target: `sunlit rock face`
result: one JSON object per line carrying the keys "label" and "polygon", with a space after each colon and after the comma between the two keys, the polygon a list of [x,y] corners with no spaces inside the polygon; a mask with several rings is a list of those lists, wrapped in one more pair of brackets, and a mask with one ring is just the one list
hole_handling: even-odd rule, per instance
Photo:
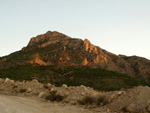
{"label": "sunlit rock face", "polygon": [[71,37],[68,37],[68,36],[58,32],[54,31],[55,32],[48,31],[48,32],[42,35],[39,35],[36,37],[31,38],[31,39],[27,47],[33,47],[31,46],[38,47],[43,47],[47,46],[51,44],[53,44],[65,39],[69,39]]}

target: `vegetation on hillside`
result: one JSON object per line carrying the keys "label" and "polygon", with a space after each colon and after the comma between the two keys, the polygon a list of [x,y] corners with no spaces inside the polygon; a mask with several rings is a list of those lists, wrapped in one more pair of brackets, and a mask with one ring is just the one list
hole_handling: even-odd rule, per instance
{"label": "vegetation on hillside", "polygon": [[48,82],[49,82],[57,86],[61,86],[62,84],[66,84],[69,86],[74,86],[83,85],[87,86],[92,87],[97,90],[110,91],[114,90],[118,90],[122,88],[129,88],[140,85],[149,85],[149,84],[134,78],[130,77],[127,75],[121,74],[103,69],[99,68],[93,68],[85,66],[83,67],[65,67],[49,66],[29,65],[22,65],[15,67],[11,67],[7,69],[4,69],[0,70],[0,77],[5,78],[7,77],[11,79],[20,80],[28,80],[37,79],[41,82],[47,83]]}

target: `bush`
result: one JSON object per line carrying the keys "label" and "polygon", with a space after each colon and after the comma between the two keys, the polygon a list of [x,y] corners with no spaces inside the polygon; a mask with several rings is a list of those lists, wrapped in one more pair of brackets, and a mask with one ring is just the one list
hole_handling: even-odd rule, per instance
{"label": "bush", "polygon": [[43,87],[46,89],[48,89],[49,88],[46,83],[45,85],[44,83]]}
{"label": "bush", "polygon": [[[56,66],[44,66],[32,65],[26,64],[28,65],[21,65],[4,69],[0,69],[0,76],[1,78],[5,78],[7,77],[14,80],[20,80],[18,81],[28,80],[32,80],[34,76],[35,77],[41,82],[44,83],[51,83],[56,85],[57,86],[63,86],[61,85],[66,84],[69,86],[78,86],[83,85],[94,88],[94,89],[104,91],[110,91],[119,90],[123,88],[125,89],[140,85],[145,86],[150,86],[150,83],[147,83],[143,81],[131,77],[127,75],[121,74],[114,72],[102,69],[103,68],[93,68],[85,66],[81,67],[67,66],[69,67],[63,67],[63,69],[59,68]],[[50,88],[46,85],[42,86],[46,89],[48,89]],[[65,74],[69,72],[74,72],[69,74]],[[71,79],[72,77],[73,79],[73,80]]]}
{"label": "bush", "polygon": [[19,86],[14,85],[12,88],[14,89],[18,87]]}
{"label": "bush", "polygon": [[84,105],[95,104],[99,106],[100,105],[105,105],[109,102],[108,101],[105,96],[94,97],[90,96],[87,96],[81,100],[78,100],[78,103],[82,105]]}
{"label": "bush", "polygon": [[78,100],[78,103],[82,105],[92,104],[96,102],[96,99],[95,98],[90,96],[87,96],[81,100]]}
{"label": "bush", "polygon": [[22,89],[20,89],[19,92],[22,93],[26,92],[28,90],[24,88]]}
{"label": "bush", "polygon": [[63,96],[56,94],[58,92],[54,91],[49,93],[51,94],[49,95],[48,95],[44,98],[47,100],[60,102],[61,101],[66,97],[64,96]]}
{"label": "bush", "polygon": [[97,103],[98,107],[100,105],[105,105],[109,102],[108,101],[105,96],[99,96],[97,99]]}

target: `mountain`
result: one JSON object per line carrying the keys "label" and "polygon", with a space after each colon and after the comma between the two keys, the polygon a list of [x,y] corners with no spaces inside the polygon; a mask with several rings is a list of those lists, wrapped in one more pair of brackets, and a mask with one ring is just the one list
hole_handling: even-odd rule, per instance
{"label": "mountain", "polygon": [[[30,73],[26,71],[28,70],[29,72],[31,68],[35,68],[33,71],[33,73],[25,76],[22,76],[22,78],[27,78],[27,76],[29,76],[33,78],[39,76],[37,76],[39,73],[46,77],[49,81],[49,79],[53,80],[57,78],[60,76],[64,79],[64,75],[70,76],[70,79],[74,79],[73,78],[72,74],[76,73],[71,69],[75,69],[77,72],[77,67],[80,71],[88,69],[93,70],[99,69],[102,71],[108,71],[108,73],[114,73],[118,74],[120,73],[129,76],[129,77],[149,82],[150,74],[150,61],[147,59],[135,56],[128,57],[124,55],[116,55],[101,48],[97,46],[95,46],[87,39],[84,40],[76,38],[72,38],[64,34],[54,31],[55,32],[48,31],[47,33],[31,38],[31,39],[27,46],[23,48],[19,51],[11,54],[7,56],[3,57],[0,58],[0,77],[4,77],[9,75],[10,79],[12,75],[14,70],[21,70],[22,73]],[[21,75],[19,75],[15,78],[21,79]],[[58,75],[55,78],[54,75]],[[14,74],[15,74],[20,72],[16,72]],[[91,75],[93,75],[94,71]],[[54,81],[58,81],[58,79]],[[11,72],[11,74],[10,73],[7,72]],[[39,70],[38,72],[36,71]],[[40,70],[45,70],[43,71]]]}

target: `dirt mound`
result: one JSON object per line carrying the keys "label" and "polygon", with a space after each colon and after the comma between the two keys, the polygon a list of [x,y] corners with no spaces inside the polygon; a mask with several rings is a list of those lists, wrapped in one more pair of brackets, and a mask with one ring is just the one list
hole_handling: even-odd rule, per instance
{"label": "dirt mound", "polygon": [[[116,98],[113,99],[112,102],[111,102],[106,106],[105,107],[110,109],[110,110],[118,112],[119,111],[133,113],[149,113],[150,111],[150,103],[149,105],[150,99],[150,88],[146,86],[147,87],[139,86],[137,87],[135,87],[126,91],[124,91],[124,93]],[[112,94],[111,96],[113,96]]]}
{"label": "dirt mound", "polygon": [[146,86],[145,87],[141,86],[135,87],[131,89],[119,91],[103,92],[93,90],[92,88],[83,86],[83,85],[75,87],[76,86],[71,86],[69,87],[65,84],[60,87],[56,87],[50,83],[44,84],[39,83],[37,80],[18,82],[20,81],[17,81],[11,80],[7,78],[5,79],[0,79],[0,93],[15,95],[28,97],[34,99],[36,99],[44,101],[49,101],[53,102],[55,101],[63,103],[65,103],[73,105],[81,105],[79,104],[85,105],[86,108],[93,108],[93,112],[102,112],[111,113],[115,112],[120,113],[120,112],[139,113],[149,113],[150,111],[150,88]]}

